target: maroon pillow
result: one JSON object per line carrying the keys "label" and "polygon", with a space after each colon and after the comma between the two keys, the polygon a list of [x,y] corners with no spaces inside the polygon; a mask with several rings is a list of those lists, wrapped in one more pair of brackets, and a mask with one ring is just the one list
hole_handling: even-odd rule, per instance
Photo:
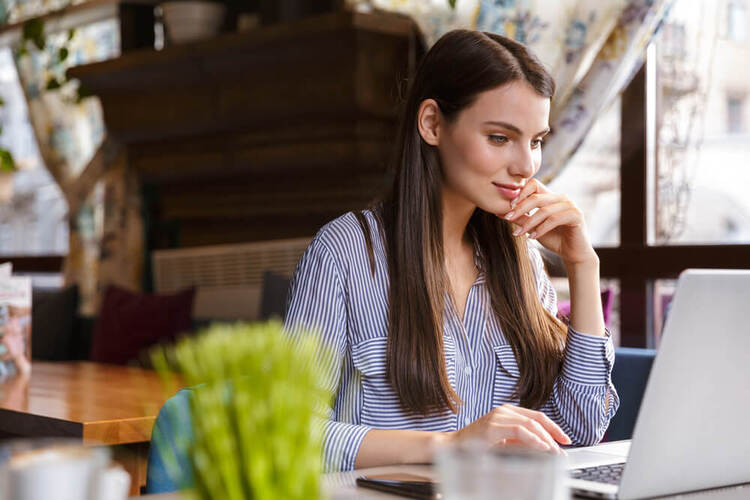
{"label": "maroon pillow", "polygon": [[91,361],[118,364],[124,364],[131,360],[136,359],[142,350],[161,341],[172,341],[177,335],[190,331],[192,324],[191,316],[195,291],[191,288],[172,295],[157,295],[134,293],[115,286],[109,286],[105,292],[100,314],[95,327],[90,356]]}

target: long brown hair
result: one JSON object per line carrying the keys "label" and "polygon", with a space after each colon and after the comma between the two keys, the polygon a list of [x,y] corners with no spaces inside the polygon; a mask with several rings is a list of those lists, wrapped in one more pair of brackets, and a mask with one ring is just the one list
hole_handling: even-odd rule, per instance
{"label": "long brown hair", "polygon": [[[441,187],[443,176],[437,149],[423,141],[417,127],[417,114],[421,101],[434,98],[446,120],[453,121],[464,108],[470,106],[479,93],[513,81],[525,80],[542,96],[551,98],[554,93],[554,81],[541,64],[523,45],[500,35],[468,30],[454,30],[441,37],[423,58],[411,84],[401,116],[394,157],[392,185],[381,201],[373,207],[386,248],[390,283],[386,375],[406,411],[427,415],[448,410],[455,412],[461,401],[449,382],[445,364],[443,340],[445,293],[449,288],[445,272],[442,233]],[[509,222],[477,208],[467,227],[479,250],[494,313],[518,360],[520,376],[516,392],[523,406],[538,408],[548,399],[561,364],[565,330],[561,323],[546,311],[539,300],[525,236],[514,237]],[[369,228],[364,215],[359,213],[357,217],[365,233],[374,274],[374,260]]]}

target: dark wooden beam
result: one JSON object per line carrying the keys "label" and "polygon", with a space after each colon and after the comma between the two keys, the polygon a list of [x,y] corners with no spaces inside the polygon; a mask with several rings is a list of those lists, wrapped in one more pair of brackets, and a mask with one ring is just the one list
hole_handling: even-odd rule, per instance
{"label": "dark wooden beam", "polygon": [[[647,247],[647,219],[646,215],[647,171],[646,118],[646,65],[644,64],[623,92],[621,102],[621,214],[620,229],[621,249],[625,251],[639,251]],[[648,289],[648,281],[644,275],[636,275],[618,272],[621,291],[621,319],[620,332],[622,345],[633,347],[643,347],[647,346],[648,323],[647,305]],[[603,267],[611,265],[606,258],[602,258]]]}
{"label": "dark wooden beam", "polygon": [[10,262],[12,264],[14,273],[57,273],[61,272],[63,268],[64,256],[58,255],[32,256],[0,256],[0,263]]}
{"label": "dark wooden beam", "polygon": [[154,26],[155,22],[154,9],[154,5],[141,3],[123,2],[118,5],[120,25],[121,53],[139,49],[154,49],[155,35]]}
{"label": "dark wooden beam", "polygon": [[602,248],[596,250],[602,262],[601,269],[601,276],[608,277],[636,276],[652,279],[674,279],[683,271],[688,268],[731,269],[750,269],[750,245],[697,245],[695,246],[667,246],[636,248]]}

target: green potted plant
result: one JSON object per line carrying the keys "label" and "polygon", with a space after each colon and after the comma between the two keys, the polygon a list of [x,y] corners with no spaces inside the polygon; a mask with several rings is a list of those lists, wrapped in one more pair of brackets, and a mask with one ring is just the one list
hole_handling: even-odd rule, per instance
{"label": "green potted plant", "polygon": [[[273,498],[298,499],[319,497],[322,460],[321,441],[324,415],[319,413],[331,402],[332,394],[321,385],[326,378],[322,367],[329,366],[330,354],[320,346],[314,335],[307,334],[293,342],[283,331],[280,322],[250,324],[218,324],[193,337],[184,338],[173,347],[158,349],[152,355],[154,365],[168,384],[174,387],[173,369],[181,375],[183,384],[192,387],[190,402],[193,438],[186,450],[191,469],[193,489],[189,494],[202,499],[227,499],[231,500]],[[155,429],[152,444],[162,438]],[[178,461],[173,458],[170,465],[175,469]],[[177,477],[185,471],[173,470]],[[157,442],[157,448],[169,448]]]}

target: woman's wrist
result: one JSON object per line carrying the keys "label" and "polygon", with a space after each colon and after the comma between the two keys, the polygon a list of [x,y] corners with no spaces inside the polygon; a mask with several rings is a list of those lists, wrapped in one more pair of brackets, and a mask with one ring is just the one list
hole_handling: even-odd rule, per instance
{"label": "woman's wrist", "polygon": [[603,316],[600,289],[600,266],[598,257],[594,254],[594,256],[573,264],[565,263],[569,283],[571,307],[570,318],[570,327],[579,332],[597,336],[606,336]]}
{"label": "woman's wrist", "polygon": [[456,435],[456,431],[449,432],[430,432],[430,433],[426,450],[427,451],[426,460],[422,463],[431,463],[435,460],[435,456],[439,449],[451,443]]}
{"label": "woman's wrist", "polygon": [[600,266],[600,260],[597,254],[592,249],[592,253],[575,261],[569,261],[563,260],[563,264],[569,275],[572,272],[584,270],[598,270]]}

